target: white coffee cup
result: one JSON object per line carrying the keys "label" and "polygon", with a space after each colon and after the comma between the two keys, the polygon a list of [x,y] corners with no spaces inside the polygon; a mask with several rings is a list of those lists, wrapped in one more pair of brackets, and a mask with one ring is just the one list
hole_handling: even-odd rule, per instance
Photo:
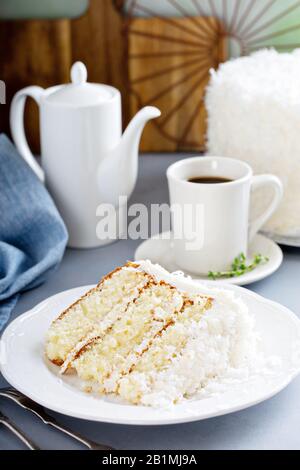
{"label": "white coffee cup", "polygon": [[[211,271],[224,271],[230,268],[235,257],[242,253],[247,254],[249,244],[278,207],[283,195],[283,187],[281,182],[276,176],[270,175],[253,176],[253,172],[250,166],[239,160],[222,157],[196,157],[179,161],[167,169],[172,215],[173,241],[175,263],[181,268],[196,274],[206,274]],[[250,204],[250,196],[253,190],[270,186],[273,191],[272,199],[265,211],[254,220],[249,222]],[[190,179],[206,177],[227,179],[231,181],[211,184],[189,182]]]}

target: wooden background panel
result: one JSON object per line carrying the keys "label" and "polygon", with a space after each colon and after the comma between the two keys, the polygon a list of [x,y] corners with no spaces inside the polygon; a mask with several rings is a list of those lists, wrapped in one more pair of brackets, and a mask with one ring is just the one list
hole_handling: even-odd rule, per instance
{"label": "wooden background panel", "polygon": [[[0,78],[6,82],[7,104],[0,107],[0,126],[1,132],[9,133],[9,108],[12,97],[19,89],[31,85],[38,85],[44,87],[48,87],[54,84],[68,81],[70,66],[70,25],[68,20],[46,21],[33,20],[35,21],[10,21],[0,22]],[[29,141],[34,151],[39,152],[38,119],[38,112],[36,104],[31,99],[27,102],[25,125]]]}
{"label": "wooden background panel", "polygon": [[[113,85],[120,89],[123,99],[125,111],[129,108],[126,104],[125,81],[122,71],[122,58],[124,43],[122,33],[122,16],[116,11],[112,0],[90,0],[90,8],[83,17],[73,20],[66,19],[58,20],[36,20],[0,21],[0,78],[6,82],[7,104],[0,106],[0,130],[9,134],[9,108],[12,97],[19,89],[31,85],[38,85],[46,88],[53,85],[70,82],[70,67],[75,60],[82,60],[88,67],[89,80]],[[26,107],[25,117],[27,136],[33,151],[39,153],[38,109],[30,98]],[[124,111],[124,121],[128,117]]]}

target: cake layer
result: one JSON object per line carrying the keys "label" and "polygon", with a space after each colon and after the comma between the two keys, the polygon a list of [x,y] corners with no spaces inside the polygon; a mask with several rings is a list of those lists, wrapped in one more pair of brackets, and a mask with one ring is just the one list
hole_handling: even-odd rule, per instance
{"label": "cake layer", "polygon": [[53,322],[48,332],[46,342],[46,355],[54,364],[61,365],[67,360],[68,356],[75,346],[88,335],[96,336],[104,333],[111,325],[122,313],[130,301],[139,295],[139,289],[145,285],[152,277],[142,271],[138,271],[134,265],[129,263],[128,265],[117,269],[102,279],[98,285],[66,310]]}
{"label": "cake layer", "polygon": [[143,394],[146,390],[150,391],[151,387],[156,375],[161,371],[166,370],[181,353],[185,347],[190,337],[190,329],[191,325],[199,323],[205,311],[211,307],[212,299],[208,297],[191,295],[186,298],[182,307],[176,318],[176,321],[166,329],[162,330],[154,339],[150,347],[138,359],[131,368],[128,374],[120,378],[118,382],[118,394],[128,401],[138,404]]}
{"label": "cake layer", "polygon": [[[149,345],[155,336],[164,328],[173,321],[182,306],[183,298],[174,287],[162,282],[156,283],[151,280],[142,291],[138,298],[134,299],[128,306],[122,317],[118,319],[104,337],[97,338],[82,348],[77,357],[72,364],[81,379],[98,383],[100,391],[109,388],[109,391],[114,391],[114,384],[113,377],[119,378],[121,374],[126,372]],[[109,377],[112,383],[106,382]]]}

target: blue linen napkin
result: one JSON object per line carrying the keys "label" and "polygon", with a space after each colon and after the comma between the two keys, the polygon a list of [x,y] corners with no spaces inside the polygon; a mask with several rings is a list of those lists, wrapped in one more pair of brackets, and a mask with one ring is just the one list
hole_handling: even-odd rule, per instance
{"label": "blue linen napkin", "polygon": [[35,287],[44,282],[49,273],[58,265],[62,258],[67,242],[68,237],[66,228],[49,194],[46,189],[17,151],[11,142],[5,135],[1,133],[0,138],[0,331],[8,320],[21,292]]}

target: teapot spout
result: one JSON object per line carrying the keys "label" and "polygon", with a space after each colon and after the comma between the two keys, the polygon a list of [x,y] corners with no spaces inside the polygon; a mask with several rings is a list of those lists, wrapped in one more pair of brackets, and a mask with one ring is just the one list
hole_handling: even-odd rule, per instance
{"label": "teapot spout", "polygon": [[135,155],[138,151],[139,144],[142,132],[146,123],[150,120],[158,117],[162,114],[158,108],[151,106],[146,106],[137,113],[131,121],[127,127],[122,137],[121,143],[122,149],[128,155]]}
{"label": "teapot spout", "polygon": [[158,108],[151,106],[146,106],[135,115],[124,132],[119,145],[119,155],[121,168],[124,168],[124,176],[127,180],[128,189],[124,195],[130,196],[134,188],[136,182],[138,170],[138,153],[141,136],[145,125],[149,120],[159,117],[162,114]]}
{"label": "teapot spout", "polygon": [[141,135],[145,125],[150,119],[159,117],[161,113],[159,109],[151,106],[147,106],[140,110],[131,121],[127,127],[120,141],[100,164],[98,170],[98,186],[101,197],[101,199],[117,207],[119,206],[119,200],[120,196],[130,197],[135,186],[138,172],[138,152]]}

